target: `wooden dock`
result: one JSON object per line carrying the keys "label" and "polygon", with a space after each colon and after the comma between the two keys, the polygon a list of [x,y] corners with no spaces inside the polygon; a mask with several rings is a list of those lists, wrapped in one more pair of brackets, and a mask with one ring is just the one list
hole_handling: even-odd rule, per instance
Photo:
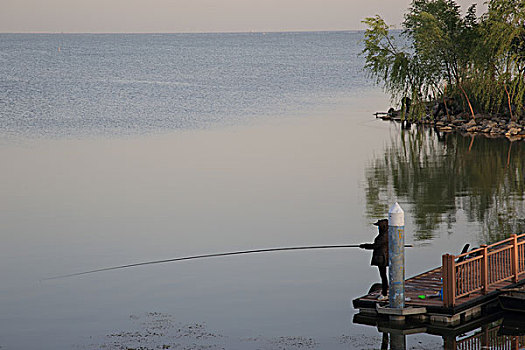
{"label": "wooden dock", "polygon": [[[425,310],[417,315],[418,321],[433,324],[457,325],[480,316],[483,309],[487,305],[497,303],[497,298],[505,289],[518,288],[525,285],[525,234],[520,235],[513,235],[508,239],[456,256],[447,254],[443,256],[443,265],[405,280],[405,307]],[[362,296],[353,300],[353,306],[365,314],[379,314],[381,310],[388,307],[388,301],[377,301],[380,291]]]}

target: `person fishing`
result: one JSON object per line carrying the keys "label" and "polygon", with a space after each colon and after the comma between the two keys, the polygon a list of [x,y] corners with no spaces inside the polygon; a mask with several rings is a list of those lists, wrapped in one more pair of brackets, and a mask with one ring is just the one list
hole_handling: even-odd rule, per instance
{"label": "person fishing", "polygon": [[374,243],[366,243],[358,245],[361,249],[373,250],[371,265],[378,267],[381,280],[381,295],[378,296],[378,300],[383,300],[387,299],[388,289],[387,267],[389,263],[388,250],[388,219],[381,219],[372,225],[378,226],[379,233],[374,240]]}

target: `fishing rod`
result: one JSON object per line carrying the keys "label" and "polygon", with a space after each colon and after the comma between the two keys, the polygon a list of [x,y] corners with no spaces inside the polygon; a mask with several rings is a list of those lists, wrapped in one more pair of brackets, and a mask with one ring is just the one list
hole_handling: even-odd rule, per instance
{"label": "fishing rod", "polygon": [[[128,268],[140,266],[157,264],[181,261],[218,257],[237,255],[260,253],[283,251],[311,250],[320,249],[329,249],[352,248],[360,248],[360,244],[354,244],[350,245],[331,245],[309,246],[284,247],[276,248],[271,248],[250,250],[220,253],[207,254],[183,257],[159,260],[135,263],[131,264],[109,267],[93,270],[70,274],[52,277],[44,279],[45,280],[59,279],[89,274],[106,271]],[[404,246],[407,247],[414,247],[410,243]]]}

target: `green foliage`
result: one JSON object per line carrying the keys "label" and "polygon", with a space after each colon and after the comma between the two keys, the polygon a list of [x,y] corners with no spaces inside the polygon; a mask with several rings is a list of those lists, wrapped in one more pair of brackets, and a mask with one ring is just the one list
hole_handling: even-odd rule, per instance
{"label": "green foliage", "polygon": [[481,71],[479,76],[484,78],[487,84],[491,82],[500,88],[499,89],[492,87],[493,91],[505,91],[491,96],[489,107],[494,110],[501,110],[503,106],[507,107],[509,102],[516,107],[517,114],[522,116],[525,87],[524,81],[525,65],[525,5],[523,1],[509,0],[492,0],[489,4],[489,10],[485,17],[482,29],[484,39],[484,48],[487,54],[480,62],[485,71]]}
{"label": "green foliage", "polygon": [[[378,16],[366,18],[363,22],[367,24],[368,28],[365,32],[365,49],[363,50],[366,60],[365,67],[372,76],[376,78],[378,83],[383,82],[385,90],[389,92],[393,99],[400,99],[403,97],[410,97],[414,106],[421,106],[421,96],[426,96],[432,86],[431,75],[427,74],[426,63],[419,60],[419,58],[406,49],[399,48],[396,43],[396,39],[389,29],[389,26]],[[413,120],[414,111],[421,113],[421,108],[412,108],[409,117]]]}
{"label": "green foliage", "polygon": [[477,18],[475,5],[471,6],[462,17],[459,5],[453,0],[414,0],[405,16],[403,24],[403,34],[409,44],[409,48],[401,48],[396,43],[388,25],[378,16],[367,18],[363,21],[368,27],[365,33],[365,46],[363,53],[366,59],[365,67],[395,100],[405,96],[411,97],[414,107],[408,117],[414,120],[426,114],[424,103],[430,99],[441,99],[446,96],[461,101],[464,109],[469,111],[474,118],[475,111],[479,113],[511,115],[515,119],[524,115],[525,91],[525,3],[521,0],[490,0],[488,10],[482,17]]}
{"label": "green foliage", "polygon": [[406,53],[397,48],[394,37],[389,30],[389,26],[378,16],[366,18],[363,22],[367,24],[369,28],[365,32],[365,48],[363,52],[366,56],[366,62],[365,66],[373,76],[377,78],[378,82],[383,81],[385,85],[386,90],[390,92],[395,96],[406,94],[410,89],[411,74],[410,69],[412,69],[411,57]]}

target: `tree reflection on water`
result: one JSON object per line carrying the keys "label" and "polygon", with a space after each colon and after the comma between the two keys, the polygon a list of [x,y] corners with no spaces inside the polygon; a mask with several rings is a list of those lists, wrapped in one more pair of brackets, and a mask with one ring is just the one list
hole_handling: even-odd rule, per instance
{"label": "tree reflection on water", "polygon": [[506,139],[491,139],[481,136],[474,137],[457,134],[441,134],[429,128],[418,128],[411,130],[402,130],[393,136],[390,145],[386,146],[384,155],[373,160],[366,170],[366,185],[367,215],[371,218],[383,217],[393,199],[409,203],[408,213],[412,218],[417,231],[414,235],[415,240],[432,239],[437,228],[444,223],[450,231],[454,225],[458,211],[463,210],[468,222],[479,223],[481,230],[480,243],[491,243],[507,237],[511,234],[525,231],[525,191],[524,187],[525,167],[525,142],[521,141],[510,142]]}

